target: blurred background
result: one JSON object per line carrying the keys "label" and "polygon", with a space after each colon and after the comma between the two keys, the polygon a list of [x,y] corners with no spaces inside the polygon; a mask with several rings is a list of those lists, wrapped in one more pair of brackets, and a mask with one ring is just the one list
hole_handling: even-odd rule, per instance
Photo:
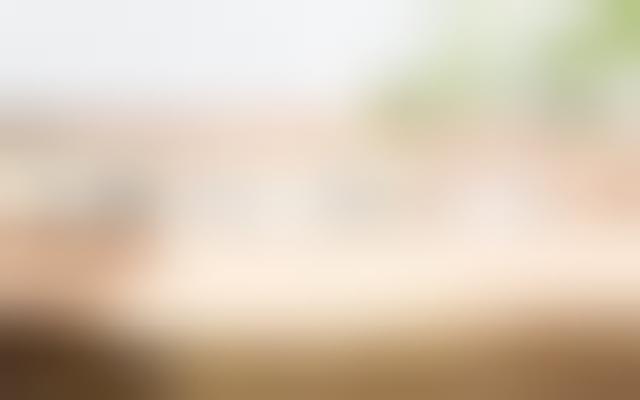
{"label": "blurred background", "polygon": [[71,399],[76,398],[144,398],[134,387],[151,387],[150,398],[262,399],[279,397],[337,399],[406,398],[632,398],[640,392],[640,337],[637,325],[640,279],[640,3],[636,0],[115,0],[108,2],[68,0],[11,0],[0,4],[0,387],[17,398]]}

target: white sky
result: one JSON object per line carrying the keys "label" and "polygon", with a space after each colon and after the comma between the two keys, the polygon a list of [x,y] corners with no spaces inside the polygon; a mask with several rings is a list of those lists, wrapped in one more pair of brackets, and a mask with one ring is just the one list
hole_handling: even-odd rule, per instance
{"label": "white sky", "polygon": [[406,52],[416,29],[415,0],[68,0],[1,0],[0,8],[0,89],[56,90],[191,89],[253,93],[260,92],[315,91],[345,94],[354,90],[373,74],[381,59]]}

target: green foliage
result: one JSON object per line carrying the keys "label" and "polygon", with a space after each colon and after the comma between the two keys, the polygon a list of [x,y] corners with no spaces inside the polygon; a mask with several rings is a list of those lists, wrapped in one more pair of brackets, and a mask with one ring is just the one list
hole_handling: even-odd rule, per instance
{"label": "green foliage", "polygon": [[[572,28],[568,27],[555,37],[550,38],[539,57],[530,61],[533,72],[532,85],[546,94],[546,106],[559,109],[589,111],[596,107],[602,90],[621,69],[640,75],[640,0],[584,0],[584,7],[592,7],[588,18]],[[384,90],[384,105],[394,117],[409,119],[425,119],[452,109],[460,109],[475,101],[483,102],[482,97],[494,92],[494,81],[487,81],[477,66],[484,62],[482,49],[474,48],[464,38],[456,37],[451,39],[440,56],[429,55],[429,68],[421,68],[425,63],[424,59],[410,65],[409,72]],[[461,24],[478,22],[470,21],[455,21]],[[480,14],[471,18],[487,17]],[[461,25],[460,30],[464,32],[466,28]]]}
{"label": "green foliage", "polygon": [[597,102],[598,93],[607,83],[607,79],[613,76],[622,68],[640,75],[640,0],[592,0],[594,11],[592,18],[577,30],[564,37],[559,38],[552,44],[543,79],[548,91],[559,101],[573,107],[577,104],[584,105]]}

